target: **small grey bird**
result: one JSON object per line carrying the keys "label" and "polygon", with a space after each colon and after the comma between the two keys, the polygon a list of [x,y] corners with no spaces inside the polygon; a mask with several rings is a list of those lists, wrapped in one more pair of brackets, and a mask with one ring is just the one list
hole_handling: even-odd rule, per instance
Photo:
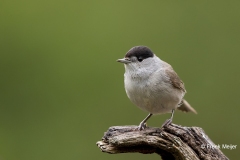
{"label": "small grey bird", "polygon": [[141,109],[149,113],[149,114],[139,125],[137,129],[142,130],[146,127],[146,123],[149,118],[153,115],[168,113],[172,113],[170,119],[166,120],[162,127],[171,123],[173,118],[174,110],[177,109],[187,112],[197,113],[194,108],[191,107],[189,103],[185,100],[183,98],[186,92],[184,84],[176,73],[171,66],[171,65],[165,62],[155,55],[148,47],[144,46],[135,46],[128,51],[123,59],[118,59],[117,62],[123,63],[125,67],[124,82],[126,92],[129,99],[137,106]]}

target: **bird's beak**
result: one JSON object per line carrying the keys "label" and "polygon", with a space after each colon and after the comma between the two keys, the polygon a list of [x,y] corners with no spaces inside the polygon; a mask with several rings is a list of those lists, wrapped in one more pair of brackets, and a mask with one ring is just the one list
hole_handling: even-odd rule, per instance
{"label": "bird's beak", "polygon": [[125,64],[130,63],[132,62],[128,59],[124,58],[122,59],[118,59],[117,62],[124,63]]}

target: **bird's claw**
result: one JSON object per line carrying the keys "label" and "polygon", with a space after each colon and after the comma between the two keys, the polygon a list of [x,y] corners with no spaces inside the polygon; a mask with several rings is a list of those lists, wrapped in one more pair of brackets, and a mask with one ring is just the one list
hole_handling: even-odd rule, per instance
{"label": "bird's claw", "polygon": [[168,125],[172,123],[172,119],[170,118],[171,119],[167,119],[163,124],[161,128],[161,129],[168,126]]}
{"label": "bird's claw", "polygon": [[147,124],[145,123],[140,123],[139,126],[134,130],[136,130],[140,131],[145,129],[147,126]]}

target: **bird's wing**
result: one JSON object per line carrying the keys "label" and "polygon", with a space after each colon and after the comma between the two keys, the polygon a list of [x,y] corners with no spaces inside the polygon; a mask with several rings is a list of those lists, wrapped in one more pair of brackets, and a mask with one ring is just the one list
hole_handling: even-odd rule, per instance
{"label": "bird's wing", "polygon": [[[174,87],[181,90],[182,91],[186,93],[185,86],[184,88],[184,84],[181,80],[177,74],[172,68],[172,67],[167,69],[166,68],[165,73],[168,78],[168,79],[172,85]],[[181,104],[178,105],[180,105],[177,109],[182,111],[185,112],[192,112],[196,114],[197,114],[196,110],[192,107],[191,106],[186,100],[182,99]]]}
{"label": "bird's wing", "polygon": [[170,67],[166,69],[165,72],[166,75],[169,81],[172,85],[174,87],[183,91],[184,92],[186,92],[184,85],[184,84],[181,80],[177,74],[172,68],[173,67]]}

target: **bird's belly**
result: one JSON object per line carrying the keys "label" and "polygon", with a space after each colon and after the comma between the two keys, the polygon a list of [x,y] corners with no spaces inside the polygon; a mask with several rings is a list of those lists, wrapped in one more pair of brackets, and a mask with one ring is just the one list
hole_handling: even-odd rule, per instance
{"label": "bird's belly", "polygon": [[[154,89],[154,88],[147,86],[146,87],[136,86],[135,88],[133,84],[132,87],[126,89],[127,94],[130,100],[137,106],[141,109],[147,112],[154,114],[161,114],[168,113],[172,111],[172,109],[176,109],[181,101],[182,97],[181,94],[177,93],[178,91],[175,89],[168,86],[164,86],[164,85],[158,89]],[[148,89],[151,88],[153,89]]]}

